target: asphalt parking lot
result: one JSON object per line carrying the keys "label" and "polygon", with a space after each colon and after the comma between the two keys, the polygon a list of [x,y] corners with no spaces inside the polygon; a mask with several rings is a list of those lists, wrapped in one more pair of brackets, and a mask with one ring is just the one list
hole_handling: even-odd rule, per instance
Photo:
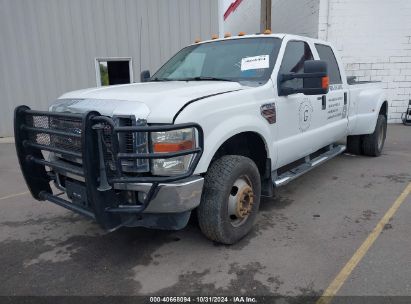
{"label": "asphalt parking lot", "polygon": [[[35,201],[28,193],[18,167],[13,144],[0,144],[0,263],[2,267],[0,274],[0,295],[236,295],[318,296],[322,294],[390,207],[411,181],[411,127],[390,124],[385,149],[380,159],[343,154],[277,191],[275,198],[263,200],[257,224],[253,232],[239,243],[232,246],[217,245],[204,238],[193,221],[183,230],[175,232],[140,229],[122,229],[107,234],[92,222],[50,203]],[[409,220],[411,216],[411,195],[409,195],[364,257],[349,275],[337,295],[411,296],[411,244]]]}

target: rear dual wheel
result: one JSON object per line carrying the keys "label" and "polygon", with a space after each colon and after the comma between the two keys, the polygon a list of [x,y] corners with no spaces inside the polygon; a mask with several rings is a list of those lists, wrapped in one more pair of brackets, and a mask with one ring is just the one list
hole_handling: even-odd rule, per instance
{"label": "rear dual wheel", "polygon": [[387,128],[387,121],[385,116],[379,115],[376,126],[375,131],[371,134],[364,136],[362,140],[362,150],[364,155],[371,156],[380,156],[382,152],[385,143]]}
{"label": "rear dual wheel", "polygon": [[232,244],[238,241],[250,232],[254,223],[259,208],[261,189],[261,184],[260,175],[258,169],[253,161],[247,157],[232,155],[228,155],[222,157],[211,164],[210,168],[206,174],[201,203],[197,210],[199,226],[206,237],[214,241],[225,244]]}
{"label": "rear dual wheel", "polygon": [[363,135],[347,136],[347,152],[358,155],[362,154],[368,156],[380,156],[382,152],[385,143],[387,128],[387,118],[383,115],[379,115],[377,121],[375,129],[372,134]]}

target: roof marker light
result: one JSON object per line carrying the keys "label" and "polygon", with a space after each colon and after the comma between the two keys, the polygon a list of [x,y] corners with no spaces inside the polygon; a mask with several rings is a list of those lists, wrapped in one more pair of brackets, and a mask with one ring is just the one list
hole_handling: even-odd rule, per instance
{"label": "roof marker light", "polygon": [[265,36],[266,35],[272,34],[272,31],[270,29],[266,29],[264,32]]}
{"label": "roof marker light", "polygon": [[231,33],[227,32],[226,34],[225,32],[224,38],[228,38],[231,37]]}
{"label": "roof marker light", "polygon": [[211,38],[213,40],[218,39],[218,35],[217,34],[213,34]]}
{"label": "roof marker light", "polygon": [[242,36],[246,35],[246,33],[242,31],[243,32],[239,32],[238,36]]}
{"label": "roof marker light", "polygon": [[201,41],[201,39],[197,38],[196,38],[194,42],[196,43],[200,43]]}

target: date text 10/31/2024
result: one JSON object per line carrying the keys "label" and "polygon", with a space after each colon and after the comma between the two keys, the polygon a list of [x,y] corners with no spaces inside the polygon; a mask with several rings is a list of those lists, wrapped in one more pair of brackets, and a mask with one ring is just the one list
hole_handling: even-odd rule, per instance
{"label": "date text 10/31/2024", "polygon": [[163,297],[157,296],[159,297],[150,297],[150,303],[192,303],[190,302],[197,303],[259,303],[255,297],[239,296],[228,297],[224,296],[195,296],[197,297],[184,296],[178,297],[180,296],[170,297]]}

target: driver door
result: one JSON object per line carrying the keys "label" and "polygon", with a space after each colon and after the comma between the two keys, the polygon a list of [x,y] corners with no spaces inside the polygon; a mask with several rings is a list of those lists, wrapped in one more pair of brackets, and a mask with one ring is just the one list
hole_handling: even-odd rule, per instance
{"label": "driver door", "polygon": [[[277,139],[278,155],[277,168],[293,162],[310,154],[323,147],[322,130],[323,125],[322,112],[322,95],[312,95],[310,96],[300,93],[284,96],[279,96],[277,103],[277,124],[278,130]],[[305,61],[314,59],[311,45],[305,41],[292,39],[287,42],[278,75],[279,78],[282,73],[303,73],[304,65]],[[286,87],[295,88],[302,87],[303,79],[292,79],[283,83]]]}

